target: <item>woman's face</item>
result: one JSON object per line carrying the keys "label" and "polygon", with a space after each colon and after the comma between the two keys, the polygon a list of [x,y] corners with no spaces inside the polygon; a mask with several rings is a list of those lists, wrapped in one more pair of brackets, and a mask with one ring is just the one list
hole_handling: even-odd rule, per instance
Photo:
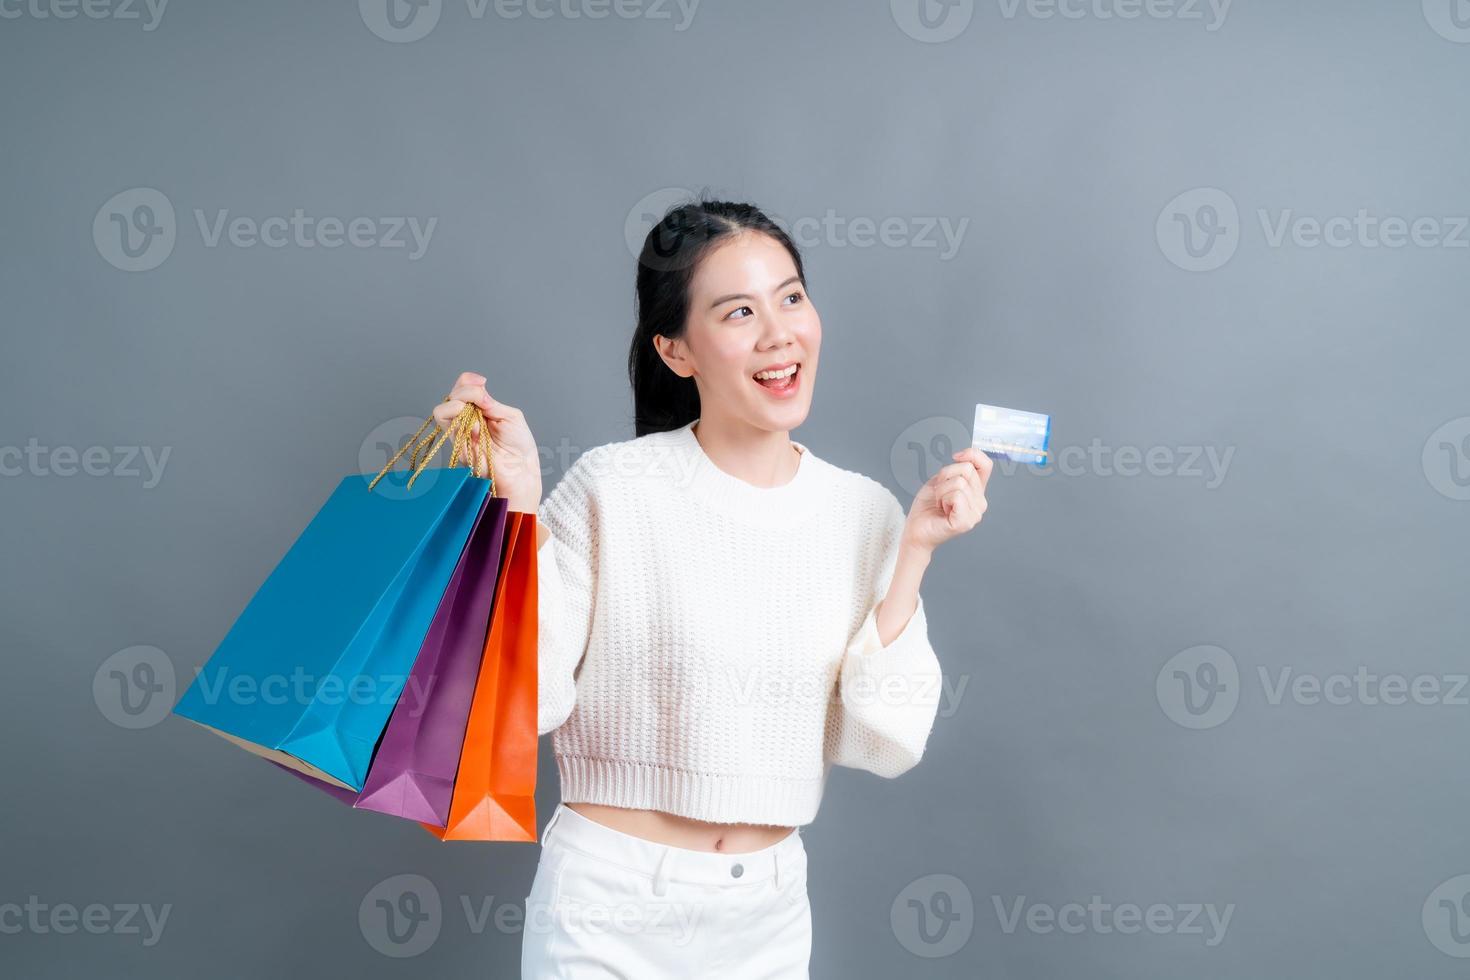
{"label": "woman's face", "polygon": [[[701,258],[690,285],[690,305],[685,335],[674,342],[659,340],[665,361],[678,375],[696,379],[704,415],[711,415],[716,404],[720,414],[733,416],[766,431],[789,431],[800,426],[810,408],[821,338],[821,323],[786,248],[763,232],[745,232],[726,240]],[[756,373],[797,364],[797,373],[771,387],[756,381]]]}

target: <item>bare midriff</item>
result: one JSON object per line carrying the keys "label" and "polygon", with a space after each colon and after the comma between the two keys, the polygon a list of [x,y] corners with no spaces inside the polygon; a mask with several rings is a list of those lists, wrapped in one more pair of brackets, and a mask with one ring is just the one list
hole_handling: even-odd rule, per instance
{"label": "bare midriff", "polygon": [[747,853],[771,846],[794,832],[795,827],[754,824],[724,824],[701,821],[661,811],[632,809],[584,802],[564,804],[585,817],[624,833],[655,842],[690,850],[729,853]]}

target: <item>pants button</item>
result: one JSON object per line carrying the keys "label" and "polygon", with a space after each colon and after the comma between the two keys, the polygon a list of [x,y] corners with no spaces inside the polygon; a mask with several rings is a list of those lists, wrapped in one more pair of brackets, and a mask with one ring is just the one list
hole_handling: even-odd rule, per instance
{"label": "pants button", "polygon": [[738,878],[743,875],[743,864],[737,863],[731,868],[731,873],[733,877]]}

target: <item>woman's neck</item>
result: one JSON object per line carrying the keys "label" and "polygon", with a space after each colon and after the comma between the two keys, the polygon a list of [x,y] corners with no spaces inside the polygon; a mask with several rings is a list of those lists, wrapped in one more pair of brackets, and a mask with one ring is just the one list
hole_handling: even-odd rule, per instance
{"label": "woman's neck", "polygon": [[721,424],[701,415],[691,430],[705,453],[721,470],[756,487],[769,488],[784,486],[794,479],[800,463],[800,451],[793,443],[787,431],[768,431],[738,424]]}

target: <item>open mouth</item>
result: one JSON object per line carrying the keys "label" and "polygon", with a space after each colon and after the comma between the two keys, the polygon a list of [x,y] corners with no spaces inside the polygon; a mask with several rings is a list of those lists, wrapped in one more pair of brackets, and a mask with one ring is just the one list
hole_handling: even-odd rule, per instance
{"label": "open mouth", "polygon": [[[799,362],[784,372],[780,372],[780,377],[771,378],[753,377],[756,383],[769,390],[775,392],[791,391],[797,387],[800,374],[801,365]],[[769,372],[760,372],[764,375]]]}

